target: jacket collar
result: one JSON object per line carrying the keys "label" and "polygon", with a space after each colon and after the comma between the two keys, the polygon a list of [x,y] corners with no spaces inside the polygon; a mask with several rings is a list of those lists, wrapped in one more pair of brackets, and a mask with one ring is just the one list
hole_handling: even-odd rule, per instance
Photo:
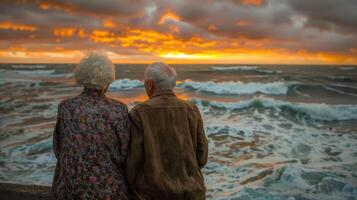
{"label": "jacket collar", "polygon": [[176,96],[174,92],[171,90],[162,90],[164,91],[160,91],[153,94],[150,98],[151,99],[156,97],[165,95]]}

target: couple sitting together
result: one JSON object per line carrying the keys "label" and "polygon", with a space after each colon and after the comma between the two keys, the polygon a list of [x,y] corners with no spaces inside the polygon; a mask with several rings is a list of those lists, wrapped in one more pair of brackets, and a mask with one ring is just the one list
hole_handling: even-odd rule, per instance
{"label": "couple sitting together", "polygon": [[139,103],[129,112],[127,106],[120,101],[110,98],[105,95],[111,82],[115,81],[115,67],[107,57],[102,55],[92,54],[82,59],[74,71],[76,82],[84,87],[83,92],[76,97],[62,101],[59,105],[57,121],[53,135],[53,148],[57,161],[52,187],[55,198],[60,200],[73,199],[112,199],[122,200],[126,199],[149,200],[200,200],[205,199],[205,188],[201,168],[207,163],[208,146],[199,109],[193,104],[177,98],[173,90],[176,83],[176,71],[169,65],[159,62],[149,65],[145,72],[145,89],[149,99],[143,103]]}

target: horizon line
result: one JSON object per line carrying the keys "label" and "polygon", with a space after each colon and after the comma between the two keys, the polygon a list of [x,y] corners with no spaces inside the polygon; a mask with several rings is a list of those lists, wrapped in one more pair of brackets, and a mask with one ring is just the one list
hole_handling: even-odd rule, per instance
{"label": "horizon line", "polygon": [[[238,65],[296,65],[294,66],[301,65],[307,65],[324,66],[328,66],[326,65],[333,66],[341,65],[348,66],[357,66],[357,63],[347,63],[349,64],[344,63],[338,64],[340,63],[219,63],[221,62],[213,63],[209,63],[205,62],[199,63],[195,62],[193,63],[189,63],[183,62],[185,63],[173,62],[164,62],[166,63],[176,65],[186,65],[184,64],[193,65],[200,65],[204,64],[211,65],[218,65],[216,64],[223,65],[233,65],[231,64]],[[7,64],[22,64],[26,65],[37,64],[69,64],[67,65],[73,64],[77,64],[80,62],[62,62],[64,63],[58,62],[0,62],[0,65]],[[150,62],[122,62],[124,63],[113,62],[113,64],[121,64],[119,65],[125,64],[140,65],[145,64],[149,64],[158,61],[154,61]]]}

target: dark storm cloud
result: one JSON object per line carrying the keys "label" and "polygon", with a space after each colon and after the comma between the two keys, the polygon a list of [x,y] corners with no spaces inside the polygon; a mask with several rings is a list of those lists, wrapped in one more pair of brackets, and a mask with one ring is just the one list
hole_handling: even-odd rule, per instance
{"label": "dark storm cloud", "polygon": [[62,5],[65,7],[72,8],[73,10],[81,12],[94,13],[98,14],[98,13],[106,15],[131,15],[139,13],[146,6],[147,2],[148,1],[140,0],[120,0],[122,1],[114,0],[99,0],[101,1],[95,0],[64,0],[66,1],[60,0],[53,0],[48,2],[53,3],[57,3],[58,5]]}
{"label": "dark storm cloud", "polygon": [[308,24],[313,27],[335,31],[343,31],[348,32],[352,31],[357,32],[357,0],[316,0],[310,1],[292,0],[289,2],[292,8],[301,14],[309,18]]}
{"label": "dark storm cloud", "polygon": [[58,8],[63,9],[67,11],[71,11],[75,13],[81,13],[94,14],[101,15],[99,14],[108,15],[134,15],[142,11],[143,8],[147,5],[149,1],[145,0],[2,0],[2,5],[10,5],[14,6],[25,5],[29,6],[34,5],[47,5],[51,8]]}
{"label": "dark storm cloud", "polygon": [[75,26],[84,25],[89,28],[97,27],[102,23],[98,19],[86,17],[79,15],[67,13],[62,10],[54,9],[44,10],[40,9],[38,5],[32,4],[21,4],[17,5],[5,5],[0,7],[1,16],[0,19],[18,23],[23,23],[25,24],[37,26],[41,28],[48,28],[66,26],[71,27]]}

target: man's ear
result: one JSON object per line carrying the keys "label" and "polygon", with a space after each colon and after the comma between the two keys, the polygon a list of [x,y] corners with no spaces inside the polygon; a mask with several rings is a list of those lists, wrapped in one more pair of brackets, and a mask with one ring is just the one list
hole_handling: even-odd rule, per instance
{"label": "man's ear", "polygon": [[152,88],[152,81],[150,80],[145,80],[144,85],[145,83],[145,87],[149,90],[153,89]]}

